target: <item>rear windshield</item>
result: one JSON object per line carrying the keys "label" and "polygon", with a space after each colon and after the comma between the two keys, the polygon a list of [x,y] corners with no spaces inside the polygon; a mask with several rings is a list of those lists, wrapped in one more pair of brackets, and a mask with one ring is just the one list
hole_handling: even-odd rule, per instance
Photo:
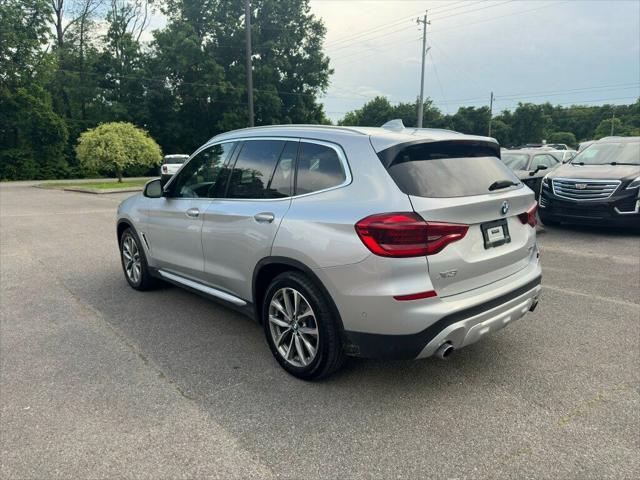
{"label": "rear windshield", "polygon": [[379,157],[398,186],[405,194],[426,197],[454,197],[478,195],[490,193],[489,187],[496,182],[510,181],[516,184],[512,188],[518,188],[522,185],[512,171],[499,158],[500,153],[498,145],[486,142],[448,141],[395,146],[379,153]]}
{"label": "rear windshield", "polygon": [[164,157],[164,163],[171,164],[182,164],[190,157],[187,155],[168,155]]}

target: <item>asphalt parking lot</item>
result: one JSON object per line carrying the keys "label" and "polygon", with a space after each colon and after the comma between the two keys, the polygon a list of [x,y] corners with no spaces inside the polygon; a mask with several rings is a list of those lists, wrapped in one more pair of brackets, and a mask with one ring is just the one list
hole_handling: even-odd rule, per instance
{"label": "asphalt parking lot", "polygon": [[285,374],[271,357],[260,327],[244,317],[175,286],[141,294],[128,287],[121,272],[114,227],[117,202],[131,194],[97,195],[36,189],[25,183],[0,185],[0,338],[1,478],[13,479],[137,477],[144,478],[272,478],[640,478],[640,236],[592,229],[547,228],[539,237],[543,266],[543,298],[536,312],[483,341],[455,353],[447,362],[431,359],[413,362],[351,361],[342,372],[320,383],[304,383]]}

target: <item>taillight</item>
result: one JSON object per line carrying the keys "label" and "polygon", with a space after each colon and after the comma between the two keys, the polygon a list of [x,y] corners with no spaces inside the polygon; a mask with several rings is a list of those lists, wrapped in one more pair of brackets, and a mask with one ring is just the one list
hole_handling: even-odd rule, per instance
{"label": "taillight", "polygon": [[527,224],[534,228],[537,224],[537,216],[536,216],[538,205],[536,202],[529,210],[518,215],[518,217],[523,224]]}
{"label": "taillight", "polygon": [[162,171],[163,173],[167,173],[168,171],[168,167],[165,165],[162,166]]}
{"label": "taillight", "polygon": [[376,214],[360,220],[355,226],[357,234],[368,249],[376,255],[388,257],[412,257],[429,255],[438,253],[449,244],[463,238],[468,231],[469,225],[434,222],[427,222],[414,212],[402,213]]}

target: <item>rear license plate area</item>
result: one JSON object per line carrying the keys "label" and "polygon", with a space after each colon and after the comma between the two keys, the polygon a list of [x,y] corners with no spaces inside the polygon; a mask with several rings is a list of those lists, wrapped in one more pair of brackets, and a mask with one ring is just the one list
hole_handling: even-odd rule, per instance
{"label": "rear license plate area", "polygon": [[510,242],[511,240],[506,218],[482,224],[481,225],[484,241],[484,245],[485,249],[497,247]]}

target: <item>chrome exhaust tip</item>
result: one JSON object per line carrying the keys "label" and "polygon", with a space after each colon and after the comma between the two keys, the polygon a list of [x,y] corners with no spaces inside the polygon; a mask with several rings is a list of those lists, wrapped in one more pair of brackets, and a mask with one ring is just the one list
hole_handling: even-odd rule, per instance
{"label": "chrome exhaust tip", "polygon": [[436,351],[434,355],[439,358],[445,360],[443,359],[447,359],[450,354],[454,351],[454,347],[450,343],[446,342],[441,345]]}

